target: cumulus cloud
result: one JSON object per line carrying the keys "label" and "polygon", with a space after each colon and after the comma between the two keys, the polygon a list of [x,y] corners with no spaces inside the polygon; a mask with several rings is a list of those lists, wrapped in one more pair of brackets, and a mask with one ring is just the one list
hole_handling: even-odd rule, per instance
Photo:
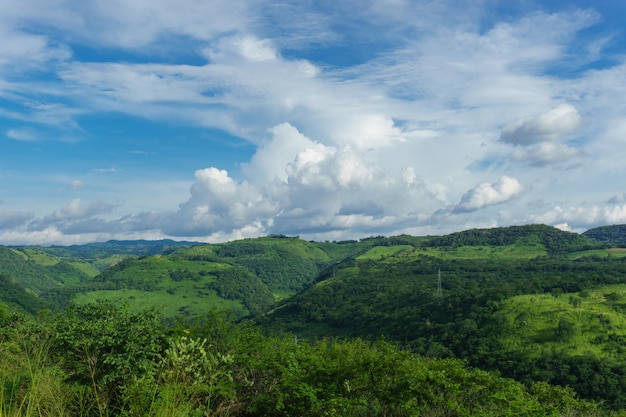
{"label": "cumulus cloud", "polygon": [[296,129],[296,128],[288,123],[282,123],[271,128],[269,132],[273,135],[268,142],[260,146],[251,159],[249,163],[245,163],[242,167],[244,172],[251,182],[258,184],[268,182],[277,179],[284,182],[287,182],[287,176],[286,167],[298,153],[313,146],[315,144]]}
{"label": "cumulus cloud", "polygon": [[182,235],[205,236],[221,230],[230,231],[245,227],[256,222],[267,221],[278,211],[273,202],[261,190],[245,181],[239,182],[232,179],[225,170],[211,167],[204,169],[195,172],[196,181],[190,189],[191,195],[188,201],[181,204],[179,211],[166,217],[165,232],[175,235]]}
{"label": "cumulus cloud", "polygon": [[[477,1],[462,14],[453,0],[430,2],[382,1],[325,3],[311,8],[308,2],[284,3],[180,0],[174,1],[96,0],[84,3],[66,0],[0,1],[0,96],[13,106],[0,109],[0,117],[13,121],[8,126],[55,124],[104,142],[104,137],[90,126],[100,113],[142,117],[151,128],[161,123],[229,133],[220,140],[245,140],[258,147],[252,157],[236,155],[227,162],[212,157],[210,148],[199,140],[187,151],[208,156],[198,165],[172,168],[196,174],[175,192],[164,191],[153,201],[169,199],[168,211],[148,211],[144,193],[134,193],[128,184],[123,193],[114,182],[102,187],[141,209],[115,218],[114,205],[100,200],[77,200],[37,218],[6,212],[5,224],[23,228],[30,238],[96,236],[99,230],[123,236],[194,236],[208,241],[274,233],[301,233],[311,237],[417,230],[424,225],[434,234],[449,226],[449,217],[455,217],[454,228],[497,224],[480,218],[482,209],[512,201],[524,191],[547,204],[532,211],[544,210],[594,172],[588,161],[609,161],[613,178],[624,177],[623,156],[615,150],[624,144],[624,65],[579,66],[586,58],[579,32],[599,21],[599,14],[588,10],[494,16]],[[556,185],[526,189],[520,184],[539,183],[528,166],[570,168],[567,178],[550,177],[543,183]],[[4,128],[7,138],[24,141],[48,134],[44,129]],[[509,223],[528,218],[527,207],[508,205],[499,217]],[[129,178],[135,171],[118,162],[121,168],[99,169]],[[588,59],[603,58],[602,43],[595,46]],[[105,47],[109,60],[87,60]],[[560,68],[568,67],[577,77],[558,78]],[[473,186],[484,179],[485,170],[499,181]],[[575,214],[559,214],[553,217],[561,225]],[[81,45],[90,53],[71,54],[72,45]],[[72,122],[78,114],[86,114],[84,127]],[[62,178],[70,179],[87,174],[67,172]],[[494,164],[482,163],[487,151]],[[80,188],[83,182],[74,179],[71,187]],[[116,52],[123,52],[125,60],[116,60]],[[95,162],[91,166],[107,166],[110,162]],[[573,134],[586,135],[572,142]],[[347,11],[353,20],[346,26]],[[38,70],[43,76],[31,77]]]}
{"label": "cumulus cloud", "polygon": [[111,213],[118,205],[102,201],[97,201],[85,204],[77,198],[72,200],[61,208],[54,210],[51,214],[35,219],[28,224],[28,229],[32,231],[41,231],[53,227],[63,231],[73,229],[76,223],[80,223],[89,229],[93,229],[95,224],[102,225],[102,221],[97,219],[99,215]]}
{"label": "cumulus cloud", "polygon": [[462,196],[460,203],[455,206],[452,211],[458,213],[475,211],[486,207],[503,203],[518,195],[523,191],[523,187],[517,179],[506,176],[502,176],[496,183],[483,183],[470,190]]}
{"label": "cumulus cloud", "polygon": [[[400,227],[419,224],[441,205],[417,175],[412,166],[390,172],[373,162],[365,160],[359,152],[348,146],[339,149],[310,140],[292,126],[284,124],[273,128],[274,138],[256,151],[246,171],[267,181],[236,181],[224,170],[212,167],[196,171],[196,181],[192,186],[189,200],[181,204],[179,210],[165,215],[166,234],[208,236],[221,233],[247,232],[264,233],[304,233],[310,235],[354,228],[371,231],[386,227]],[[282,164],[274,165],[267,163],[270,155],[279,148],[282,152],[277,159]],[[290,144],[283,149],[282,144]]]}
{"label": "cumulus cloud", "polygon": [[506,126],[501,133],[500,140],[507,143],[524,146],[546,141],[552,141],[560,139],[566,134],[573,132],[580,126],[582,118],[576,108],[569,104],[562,104],[545,113],[520,119],[513,123]]}
{"label": "cumulus cloud", "polygon": [[529,216],[530,221],[536,223],[541,223],[554,225],[558,224],[563,225],[571,230],[583,231],[587,229],[604,225],[617,224],[622,224],[626,223],[626,204],[616,204],[604,205],[590,204],[592,205],[572,206],[566,207],[560,206],[556,206],[552,209],[543,213]]}

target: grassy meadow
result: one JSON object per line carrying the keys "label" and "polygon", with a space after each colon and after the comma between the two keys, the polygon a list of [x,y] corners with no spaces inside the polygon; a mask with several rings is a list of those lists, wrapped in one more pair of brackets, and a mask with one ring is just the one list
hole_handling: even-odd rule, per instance
{"label": "grassy meadow", "polygon": [[595,289],[578,293],[523,295],[516,296],[503,301],[501,310],[494,314],[492,319],[499,324],[501,343],[505,350],[519,352],[530,357],[535,357],[548,353],[559,352],[574,356],[583,355],[591,355],[597,358],[605,358],[620,359],[626,350],[607,341],[626,341],[626,284],[599,287]]}

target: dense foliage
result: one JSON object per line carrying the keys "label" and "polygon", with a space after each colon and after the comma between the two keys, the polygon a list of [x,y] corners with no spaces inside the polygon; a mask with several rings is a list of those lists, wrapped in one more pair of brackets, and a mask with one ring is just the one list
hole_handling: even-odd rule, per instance
{"label": "dense foliage", "polygon": [[[165,307],[162,312],[170,318],[182,315],[192,317],[205,311],[207,306],[231,310],[232,317],[241,317],[267,311],[272,308],[275,301],[292,295],[308,286],[325,270],[339,261],[361,253],[371,247],[375,242],[316,243],[304,241],[298,238],[277,235],[264,238],[248,239],[220,244],[206,244],[180,248],[170,253],[137,257],[124,257],[89,280],[77,280],[49,288],[39,294],[42,298],[57,308],[67,307],[73,302],[84,303],[104,299],[116,302],[128,302],[137,306],[136,299],[142,299],[141,307]],[[137,242],[129,247],[137,251]]]}
{"label": "dense foliage", "polygon": [[603,226],[596,228],[588,230],[582,234],[585,236],[596,241],[606,243],[612,244],[621,247],[626,247],[626,225],[613,225],[609,226]]}
{"label": "dense foliage", "polygon": [[35,314],[39,311],[50,307],[48,303],[30,293],[22,286],[12,281],[10,277],[1,273],[0,274],[0,302],[13,306],[28,313]]}
{"label": "dense foliage", "polygon": [[567,232],[545,225],[527,225],[525,226],[514,226],[498,228],[482,229],[472,229],[443,236],[431,239],[425,245],[430,246],[454,247],[465,246],[498,246],[511,245],[516,243],[520,240],[530,236],[538,238],[545,247],[550,255],[579,250],[591,249],[599,246],[584,236],[571,232]]}
{"label": "dense foliage", "polygon": [[[543,381],[570,386],[585,398],[602,399],[610,408],[621,409],[626,405],[626,362],[620,357],[607,358],[601,355],[582,356],[567,351],[564,347],[537,357],[531,353],[502,348],[502,322],[495,320],[506,299],[523,294],[548,294],[552,297],[583,292],[604,285],[626,283],[626,258],[617,256],[598,256],[598,246],[580,236],[552,229],[546,234],[542,233],[544,226],[530,226],[523,228],[505,228],[501,230],[475,230],[425,241],[413,249],[382,247],[337,267],[322,277],[316,285],[287,300],[269,314],[259,318],[258,322],[269,332],[291,332],[303,338],[316,339],[330,336],[344,338],[359,337],[374,340],[382,335],[421,355],[440,358],[463,358],[476,367],[501,371],[506,375],[526,382]],[[574,333],[575,325],[566,319],[554,323],[551,332],[564,344]],[[606,345],[620,339],[620,335],[607,333],[611,338],[596,337],[594,343]],[[525,342],[539,349],[543,342],[538,336]],[[441,290],[436,289],[441,276]]]}
{"label": "dense foliage", "polygon": [[[358,241],[312,242],[280,235],[209,245],[196,245],[153,256],[113,255],[88,261],[114,263],[91,280],[86,265],[34,248],[1,248],[0,297],[13,308],[32,313],[47,307],[60,314],[44,314],[36,323],[1,310],[0,355],[0,415],[292,415],[600,415],[595,407],[576,400],[574,395],[601,403],[602,415],[626,408],[626,250],[615,246],[617,227],[610,228],[611,241],[565,232],[541,224],[491,229],[475,229],[444,236],[375,236]],[[265,336],[245,324],[234,325],[212,316],[191,324],[190,320],[214,308],[224,310],[231,321],[252,314]],[[159,321],[164,318],[170,326],[178,319],[187,324],[165,330]]]}
{"label": "dense foliage", "polygon": [[39,262],[31,257],[26,253],[22,251],[5,247],[0,247],[0,273],[13,279],[19,284],[37,294],[49,289],[61,286],[66,282],[78,282],[90,278],[89,275],[74,267],[66,262],[58,260],[49,263]]}
{"label": "dense foliage", "polygon": [[322,340],[311,344],[289,338],[265,337],[251,327],[227,323],[214,314],[196,323],[167,330],[158,326],[154,312],[131,313],[125,308],[106,303],[70,308],[59,315],[45,317],[39,322],[28,321],[0,309],[0,415],[9,416],[309,416],[591,416],[607,415],[595,405],[578,400],[572,390],[537,382],[526,386],[495,374],[470,368],[460,361],[421,358],[385,342],[343,341]]}

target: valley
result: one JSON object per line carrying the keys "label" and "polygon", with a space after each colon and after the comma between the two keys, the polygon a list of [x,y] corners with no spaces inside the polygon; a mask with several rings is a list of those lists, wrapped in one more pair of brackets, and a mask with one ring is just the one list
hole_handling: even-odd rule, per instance
{"label": "valley", "polygon": [[38,247],[0,248],[2,303],[18,314],[36,315],[43,310],[62,315],[69,309],[105,304],[125,306],[132,315],[152,310],[165,326],[192,326],[218,314],[233,326],[256,329],[264,337],[283,337],[314,347],[329,340],[340,345],[358,340],[374,346],[383,340],[413,356],[436,361],[463,360],[468,366],[515,380],[529,387],[539,383],[572,388],[580,398],[600,404],[604,412],[626,410],[626,361],[623,356],[626,337],[626,254],[618,234],[606,228],[586,234],[567,233],[543,224],[490,229],[475,229],[444,236],[377,236],[356,241],[334,242],[312,242],[281,235],[216,244],[181,243],[162,246],[114,242],[110,246],[53,248]]}

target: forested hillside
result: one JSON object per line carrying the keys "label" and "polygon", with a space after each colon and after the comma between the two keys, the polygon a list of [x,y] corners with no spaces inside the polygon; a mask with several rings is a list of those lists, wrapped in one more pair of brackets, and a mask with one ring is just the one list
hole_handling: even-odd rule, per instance
{"label": "forested hillside", "polygon": [[[428,383],[459,384],[487,377],[483,384],[505,384],[525,398],[516,415],[585,415],[561,411],[565,402],[577,410],[586,406],[549,384],[571,387],[581,398],[601,403],[602,414],[626,409],[626,350],[626,250],[616,245],[619,227],[613,229],[611,242],[542,225],[475,229],[443,236],[379,236],[343,242],[308,242],[298,238],[279,235],[217,244],[185,245],[151,256],[103,253],[101,258],[73,258],[32,248],[2,248],[7,269],[22,280],[6,274],[0,281],[13,306],[31,314],[44,307],[64,314],[127,304],[126,316],[140,317],[146,310],[171,330],[157,344],[167,350],[167,339],[191,356],[218,342],[198,329],[211,311],[221,311],[229,321],[241,323],[229,329],[240,337],[276,345],[281,359],[266,352],[256,365],[262,369],[270,362],[285,363],[279,374],[263,375],[256,397],[244,386],[256,372],[237,367],[236,387],[228,388],[240,400],[231,415],[300,415],[303,409],[318,410],[311,415],[324,415],[323,407],[338,406],[338,415],[369,415],[364,410],[375,409],[396,415],[413,415],[427,404],[432,415],[473,415],[477,409],[465,408],[455,402],[471,394],[462,390],[447,403],[414,403],[411,381],[421,381],[421,372],[437,376]],[[375,378],[366,383],[359,374],[347,374],[339,364],[321,363],[341,351],[349,357],[388,354],[395,362],[384,365],[390,369],[400,363],[410,371],[394,374],[403,381],[379,398],[369,389],[383,380]],[[495,405],[479,395],[478,404],[492,415],[499,415],[509,400]],[[116,260],[101,272],[87,271],[100,259]],[[282,407],[280,413],[255,414],[249,410],[267,410],[271,403]],[[269,377],[286,379],[288,385],[263,386]],[[209,371],[223,375],[217,351]],[[497,372],[526,384],[521,386],[482,371]],[[172,390],[171,381],[157,380],[155,390]],[[354,366],[366,373],[374,372],[374,362]],[[248,358],[255,354],[230,347],[226,350]],[[267,336],[256,334],[244,323],[252,323]],[[173,335],[199,337],[177,342]],[[459,413],[443,413],[455,403]],[[173,323],[184,323],[185,329],[174,330]],[[240,339],[227,342],[252,347]],[[557,408],[547,413],[545,400]],[[195,401],[190,388],[185,401]],[[466,367],[455,360],[461,360],[481,371]],[[243,334],[234,331],[239,325],[247,329]],[[150,366],[155,366],[156,355],[146,362]],[[262,405],[251,398],[268,398]],[[79,321],[94,319],[80,313]],[[128,406],[128,397],[115,407]],[[141,375],[149,369],[136,369]]]}
{"label": "forested hillside", "polygon": [[391,416],[398,417],[431,416],[505,416],[580,417],[608,416],[612,414],[595,404],[579,400],[571,389],[536,383],[525,385],[489,372],[471,368],[461,361],[420,357],[382,341],[370,343],[359,340],[304,343],[291,337],[263,336],[256,330],[243,324],[234,325],[215,315],[207,316],[194,324],[164,329],[154,311],[134,312],[107,302],[69,308],[58,315],[43,317],[38,323],[9,314],[0,308],[0,414],[7,417],[28,416],[177,416],[184,417],[207,416],[258,417],[322,416],[361,417]]}
{"label": "forested hillside", "polygon": [[241,240],[220,244],[207,244],[185,247],[154,256],[127,257],[88,280],[79,283],[52,288],[40,295],[49,303],[62,307],[67,306],[73,301],[77,303],[87,303],[98,300],[108,300],[118,302],[128,302],[138,309],[153,307],[159,308],[164,316],[173,319],[177,317],[191,317],[205,313],[209,309],[227,310],[233,317],[238,318],[267,311],[273,307],[276,301],[290,296],[307,287],[325,270],[340,261],[361,253],[376,244],[376,239],[359,242],[326,243],[305,241],[295,237],[277,235],[263,238]]}
{"label": "forested hillside", "polygon": [[[528,226],[496,229],[473,230],[425,240],[414,246],[406,244],[377,246],[360,256],[337,266],[305,291],[285,301],[257,321],[269,332],[287,332],[312,340],[327,337],[376,339],[380,337],[395,341],[421,355],[442,358],[464,358],[477,367],[499,371],[524,381],[538,380],[572,386],[584,397],[602,399],[616,409],[625,407],[626,363],[616,347],[625,336],[621,307],[625,289],[615,286],[626,282],[626,252],[604,247],[586,237],[543,226]],[[514,297],[528,295],[528,304],[511,308]],[[538,308],[558,302],[559,309]],[[514,340],[510,335],[528,335]],[[589,372],[597,376],[590,383]],[[581,346],[582,333],[587,342]],[[522,325],[527,333],[518,331]]]}
{"label": "forested hillside", "polygon": [[588,230],[582,234],[583,235],[596,241],[611,244],[620,247],[626,247],[626,225],[613,225],[609,226],[604,226]]}
{"label": "forested hillside", "polygon": [[83,269],[67,261],[49,256],[43,252],[36,249],[20,249],[16,248],[0,247],[0,273],[11,278],[17,283],[35,294],[39,294],[46,290],[67,284],[76,283],[86,280],[92,276]]}

